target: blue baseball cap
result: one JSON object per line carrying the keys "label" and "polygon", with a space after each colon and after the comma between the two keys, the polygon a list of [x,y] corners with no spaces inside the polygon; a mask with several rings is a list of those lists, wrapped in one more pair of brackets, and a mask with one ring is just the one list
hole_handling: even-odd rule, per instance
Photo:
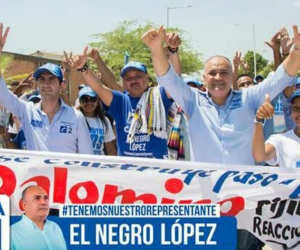
{"label": "blue baseball cap", "polygon": [[41,100],[41,96],[39,95],[31,95],[28,100],[29,101],[33,102],[38,101],[39,101]]}
{"label": "blue baseball cap", "polygon": [[80,90],[78,95],[79,99],[83,96],[85,96],[96,97],[97,95],[90,87],[86,86]]}
{"label": "blue baseball cap", "polygon": [[146,74],[147,74],[147,70],[146,66],[142,63],[134,61],[131,61],[125,65],[122,69],[120,74],[122,78],[123,78],[125,74],[129,71],[133,69],[138,70],[145,73]]}
{"label": "blue baseball cap", "polygon": [[203,85],[203,84],[202,82],[197,80],[196,78],[189,76],[184,78],[183,79],[186,84],[188,84],[192,83],[199,87]]}
{"label": "blue baseball cap", "polygon": [[290,98],[289,100],[292,104],[293,100],[297,97],[300,97],[300,89],[299,89],[297,90],[296,90]]}
{"label": "blue baseball cap", "polygon": [[34,72],[33,77],[37,80],[41,73],[48,72],[52,74],[58,78],[61,83],[63,79],[63,75],[61,69],[58,65],[51,63],[47,63],[39,68],[39,69]]}
{"label": "blue baseball cap", "polygon": [[80,84],[78,88],[80,90],[88,85],[83,84]]}

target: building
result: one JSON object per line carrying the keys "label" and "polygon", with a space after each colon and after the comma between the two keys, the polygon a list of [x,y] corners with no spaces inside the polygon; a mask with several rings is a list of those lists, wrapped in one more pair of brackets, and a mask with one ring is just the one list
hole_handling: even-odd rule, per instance
{"label": "building", "polygon": [[[7,75],[6,73],[7,81],[20,81],[26,77],[32,72],[33,72],[38,68],[44,64],[50,62],[55,64],[60,65],[63,57],[63,54],[40,52],[42,51],[36,51],[35,53],[28,55],[21,54],[9,52],[2,52],[13,57],[13,60],[10,66],[6,69]],[[84,80],[80,73],[73,69],[72,68],[71,72],[68,86],[70,99],[73,105],[78,95],[78,86],[84,82]]]}

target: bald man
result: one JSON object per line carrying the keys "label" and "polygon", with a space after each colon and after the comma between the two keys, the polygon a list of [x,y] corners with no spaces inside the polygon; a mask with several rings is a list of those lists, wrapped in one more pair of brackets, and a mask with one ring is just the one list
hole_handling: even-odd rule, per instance
{"label": "bald man", "polygon": [[22,193],[22,205],[25,212],[22,217],[20,221],[11,226],[11,250],[29,249],[32,250],[65,250],[67,249],[65,240],[62,232],[59,226],[54,222],[46,219],[49,213],[49,199],[48,195],[45,190],[41,187],[37,186],[28,186]]}

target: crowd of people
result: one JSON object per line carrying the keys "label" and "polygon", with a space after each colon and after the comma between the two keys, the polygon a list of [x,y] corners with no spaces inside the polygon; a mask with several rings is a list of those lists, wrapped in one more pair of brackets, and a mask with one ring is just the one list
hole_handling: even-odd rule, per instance
{"label": "crowd of people", "polygon": [[[41,67],[19,84],[8,86],[0,74],[0,103],[12,113],[10,126],[17,132],[14,141],[6,127],[2,129],[7,147],[32,150],[89,154],[156,158],[230,164],[249,165],[268,164],[291,170],[300,168],[300,77],[298,77],[300,66],[300,36],[297,26],[293,26],[293,38],[289,37],[286,27],[279,30],[267,44],[273,50],[275,69],[265,78],[258,74],[254,79],[249,75],[247,63],[243,61],[240,53],[236,53],[233,63],[226,57],[219,55],[206,59],[202,81],[191,76],[182,77],[180,61],[178,51],[181,41],[177,34],[166,32],[163,27],[150,30],[144,34],[141,41],[150,49],[151,57],[158,85],[150,88],[148,70],[142,62],[131,61],[124,66],[120,73],[122,84],[120,84],[104,62],[96,49],[89,50],[87,46],[81,55],[65,56],[62,66],[47,63]],[[70,104],[66,84],[70,67],[76,68],[82,75],[85,81],[79,88],[78,99],[74,107]],[[274,125],[273,120],[274,106],[280,94],[283,98],[286,126],[286,131],[281,134],[274,134]],[[263,244],[246,232],[239,232],[239,249],[259,249]],[[0,53],[2,52],[10,29],[0,25]],[[88,65],[88,57],[94,60],[99,72],[94,72]],[[24,94],[24,90],[36,83],[34,92]],[[244,73],[239,75],[242,66]]]}

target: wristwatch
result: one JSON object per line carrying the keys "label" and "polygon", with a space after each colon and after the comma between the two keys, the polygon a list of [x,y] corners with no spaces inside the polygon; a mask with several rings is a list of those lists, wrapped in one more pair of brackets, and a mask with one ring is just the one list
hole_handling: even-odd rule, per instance
{"label": "wristwatch", "polygon": [[262,118],[256,118],[255,116],[254,123],[255,123],[261,124],[263,127],[266,121],[266,119]]}

